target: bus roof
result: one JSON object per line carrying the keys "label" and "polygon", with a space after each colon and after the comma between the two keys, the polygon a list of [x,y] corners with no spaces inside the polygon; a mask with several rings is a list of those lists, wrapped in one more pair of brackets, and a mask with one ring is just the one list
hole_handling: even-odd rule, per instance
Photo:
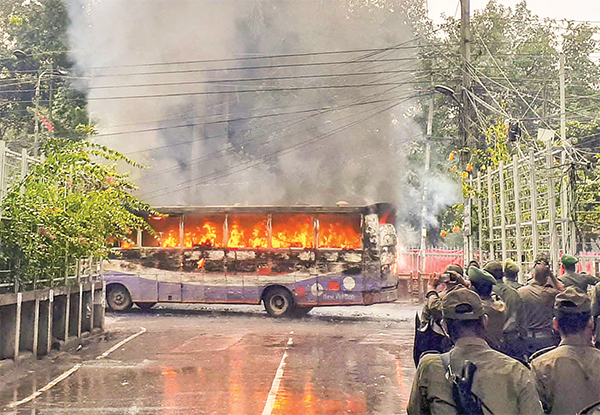
{"label": "bus roof", "polygon": [[340,206],[304,205],[274,205],[252,206],[159,206],[153,207],[158,211],[162,213],[175,214],[198,213],[275,213],[377,213],[388,212],[396,210],[393,204],[387,203],[376,203],[378,204],[357,206],[356,205]]}

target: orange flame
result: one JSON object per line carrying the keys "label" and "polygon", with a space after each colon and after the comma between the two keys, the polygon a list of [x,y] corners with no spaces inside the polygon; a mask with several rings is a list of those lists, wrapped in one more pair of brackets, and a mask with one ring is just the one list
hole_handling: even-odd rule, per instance
{"label": "orange flame", "polygon": [[[224,238],[223,224],[218,217],[213,216],[209,219],[203,218],[194,219],[194,222],[186,220],[186,227],[183,237],[183,246],[187,248],[202,246],[219,248],[223,247],[225,242],[228,248],[269,248],[269,233],[266,215],[233,215],[228,218],[227,237]],[[271,248],[307,248],[311,249],[315,247],[315,238],[314,217],[306,214],[274,214],[271,229]],[[322,214],[318,216],[319,221],[318,244],[319,248],[360,249],[362,245],[361,236],[360,217]],[[177,222],[172,222],[163,227],[161,232],[157,232],[161,246],[165,248],[175,248],[180,246],[180,230]]]}
{"label": "orange flame", "polygon": [[222,243],[217,233],[217,226],[221,226],[211,221],[207,221],[201,226],[196,226],[194,230],[192,231],[185,232],[184,239],[184,243],[185,247],[190,248],[194,246],[204,246],[221,247]]}

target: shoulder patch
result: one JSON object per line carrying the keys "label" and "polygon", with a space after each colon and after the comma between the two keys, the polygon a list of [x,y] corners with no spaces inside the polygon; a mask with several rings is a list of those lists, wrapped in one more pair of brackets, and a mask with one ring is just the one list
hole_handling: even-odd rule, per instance
{"label": "shoulder patch", "polygon": [[552,346],[539,350],[531,355],[529,359],[531,361],[540,356],[544,354],[557,348],[559,346]]}

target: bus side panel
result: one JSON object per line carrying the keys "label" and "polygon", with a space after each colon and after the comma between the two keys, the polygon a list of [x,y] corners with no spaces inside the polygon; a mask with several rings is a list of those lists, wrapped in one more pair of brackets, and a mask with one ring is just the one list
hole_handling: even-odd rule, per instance
{"label": "bus side panel", "polygon": [[146,274],[142,276],[141,275],[113,272],[105,273],[104,278],[107,285],[118,283],[126,287],[130,294],[133,302],[141,301],[156,302],[158,298],[158,287],[155,275]]}
{"label": "bus side panel", "polygon": [[363,303],[363,297],[361,292],[364,288],[363,259],[363,252],[359,250],[353,251],[323,251],[317,253],[317,267],[319,274],[317,278],[318,300],[318,305],[359,305]]}
{"label": "bus side panel", "polygon": [[204,287],[204,274],[200,272],[190,272],[185,274],[182,284],[182,302],[199,302],[205,299]]}

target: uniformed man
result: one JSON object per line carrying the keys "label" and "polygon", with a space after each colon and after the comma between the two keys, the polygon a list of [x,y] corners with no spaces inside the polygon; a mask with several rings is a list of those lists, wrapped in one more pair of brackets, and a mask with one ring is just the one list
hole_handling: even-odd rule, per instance
{"label": "uniformed man", "polygon": [[591,301],[591,307],[592,317],[595,322],[595,328],[594,343],[596,347],[600,349],[600,284],[596,284],[592,290]]}
{"label": "uniformed man", "polygon": [[591,345],[593,329],[590,300],[586,294],[574,287],[569,287],[563,292],[559,293],[556,297],[554,306],[555,316],[553,322],[554,327],[560,333],[561,341],[558,347],[546,352],[541,351],[532,357],[532,369],[544,410],[548,414],[575,414],[595,403],[600,401],[600,351]]}
{"label": "uniformed man", "polygon": [[485,270],[481,270],[475,267],[469,267],[469,277],[472,287],[481,298],[484,311],[488,318],[488,322],[484,332],[484,338],[491,347],[496,350],[501,350],[501,345],[503,338],[504,328],[507,317],[507,311],[505,303],[496,295],[492,293],[496,280],[490,273]]}
{"label": "uniformed man", "polygon": [[457,404],[453,397],[453,384],[446,375],[450,368],[453,373],[460,374],[467,360],[475,364],[476,368],[473,378],[472,391],[479,399],[482,404],[484,414],[541,414],[542,410],[532,374],[524,365],[509,357],[490,348],[483,338],[487,321],[480,298],[475,292],[465,288],[455,288],[444,297],[442,304],[444,326],[455,344],[454,348],[448,353],[449,369],[443,362],[441,354],[429,354],[424,356],[419,363],[409,399],[408,414],[457,414]]}
{"label": "uniformed man", "polygon": [[503,277],[505,277],[502,263],[498,261],[491,261],[485,265],[484,269],[494,276],[496,283],[492,291],[500,297],[506,306],[506,318],[503,330],[503,336],[501,350],[510,356],[520,360],[524,360],[524,352],[523,338],[524,336],[522,324],[523,314],[523,307],[522,300],[516,289],[504,282]]}
{"label": "uniformed man", "polygon": [[437,275],[429,279],[428,288],[426,295],[426,300],[422,312],[421,320],[425,322],[431,320],[441,324],[442,316],[442,309],[441,300],[448,292],[454,289],[458,286],[465,286],[466,284],[463,277],[463,268],[457,264],[450,264],[442,275]]}
{"label": "uniformed man", "polygon": [[582,292],[587,293],[588,285],[595,285],[600,280],[590,275],[576,272],[576,265],[579,261],[576,257],[569,255],[563,255],[561,259],[565,273],[562,276],[558,277],[565,287],[574,286],[580,289]]}
{"label": "uniformed man", "polygon": [[553,332],[553,313],[554,301],[557,294],[564,289],[562,283],[558,281],[551,271],[549,260],[546,256],[541,255],[536,258],[535,266],[533,270],[533,279],[528,285],[521,287],[518,291],[523,303],[523,327],[526,337],[525,341],[527,357],[538,350],[557,345],[560,340],[559,336]]}
{"label": "uniformed man", "polygon": [[518,264],[509,258],[505,261],[504,266],[504,270],[505,284],[517,290],[523,285],[518,282],[518,277],[520,269]]}

